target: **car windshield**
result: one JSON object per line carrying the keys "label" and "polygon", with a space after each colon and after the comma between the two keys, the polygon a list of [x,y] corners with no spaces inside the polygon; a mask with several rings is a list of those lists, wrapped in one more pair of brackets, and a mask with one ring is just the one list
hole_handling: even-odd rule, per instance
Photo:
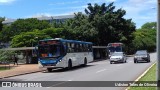
{"label": "car windshield", "polygon": [[122,56],[124,54],[122,53],[113,53],[112,56]]}
{"label": "car windshield", "polygon": [[148,53],[145,51],[138,51],[137,50],[136,55],[146,55]]}

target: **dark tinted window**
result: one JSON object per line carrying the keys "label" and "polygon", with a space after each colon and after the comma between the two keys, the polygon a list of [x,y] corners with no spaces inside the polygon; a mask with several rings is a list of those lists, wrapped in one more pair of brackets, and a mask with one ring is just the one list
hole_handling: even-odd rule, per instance
{"label": "dark tinted window", "polygon": [[147,54],[147,51],[143,50],[144,51],[137,51],[136,54]]}

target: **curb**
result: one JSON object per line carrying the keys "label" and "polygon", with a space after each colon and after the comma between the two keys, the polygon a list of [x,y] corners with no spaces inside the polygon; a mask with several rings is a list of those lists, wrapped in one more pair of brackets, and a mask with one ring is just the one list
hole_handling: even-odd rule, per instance
{"label": "curb", "polygon": [[[155,62],[146,70],[135,80],[133,81],[135,82],[139,81],[151,68],[157,63]],[[124,90],[129,90],[130,87],[128,87]]]}
{"label": "curb", "polygon": [[23,75],[28,74],[40,72],[45,71],[43,70],[37,70],[39,71],[27,72],[19,74],[17,74],[9,76],[4,77],[0,77],[0,79],[3,79],[11,77]]}

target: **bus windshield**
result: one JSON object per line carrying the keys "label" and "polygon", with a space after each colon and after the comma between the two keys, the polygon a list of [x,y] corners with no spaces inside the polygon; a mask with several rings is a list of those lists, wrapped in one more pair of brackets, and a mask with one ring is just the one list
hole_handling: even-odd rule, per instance
{"label": "bus windshield", "polygon": [[110,52],[121,52],[122,51],[121,46],[116,46],[118,47],[109,47]]}
{"label": "bus windshield", "polygon": [[57,57],[62,56],[64,52],[64,47],[63,49],[61,45],[42,45],[38,47],[39,51],[39,57],[49,57],[47,58],[53,57]]}

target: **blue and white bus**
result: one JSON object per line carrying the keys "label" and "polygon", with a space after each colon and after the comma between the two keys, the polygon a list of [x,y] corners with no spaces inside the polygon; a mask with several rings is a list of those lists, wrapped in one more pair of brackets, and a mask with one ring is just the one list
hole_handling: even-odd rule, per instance
{"label": "blue and white bus", "polygon": [[51,69],[58,68],[67,68],[69,69],[73,67],[74,66],[84,65],[84,66],[88,63],[92,61],[93,61],[92,43],[90,42],[79,41],[73,40],[67,40],[59,38],[54,38],[56,39],[50,39],[40,40],[38,44],[38,59],[39,67],[42,68],[47,68],[47,69],[49,72],[53,70]]}

